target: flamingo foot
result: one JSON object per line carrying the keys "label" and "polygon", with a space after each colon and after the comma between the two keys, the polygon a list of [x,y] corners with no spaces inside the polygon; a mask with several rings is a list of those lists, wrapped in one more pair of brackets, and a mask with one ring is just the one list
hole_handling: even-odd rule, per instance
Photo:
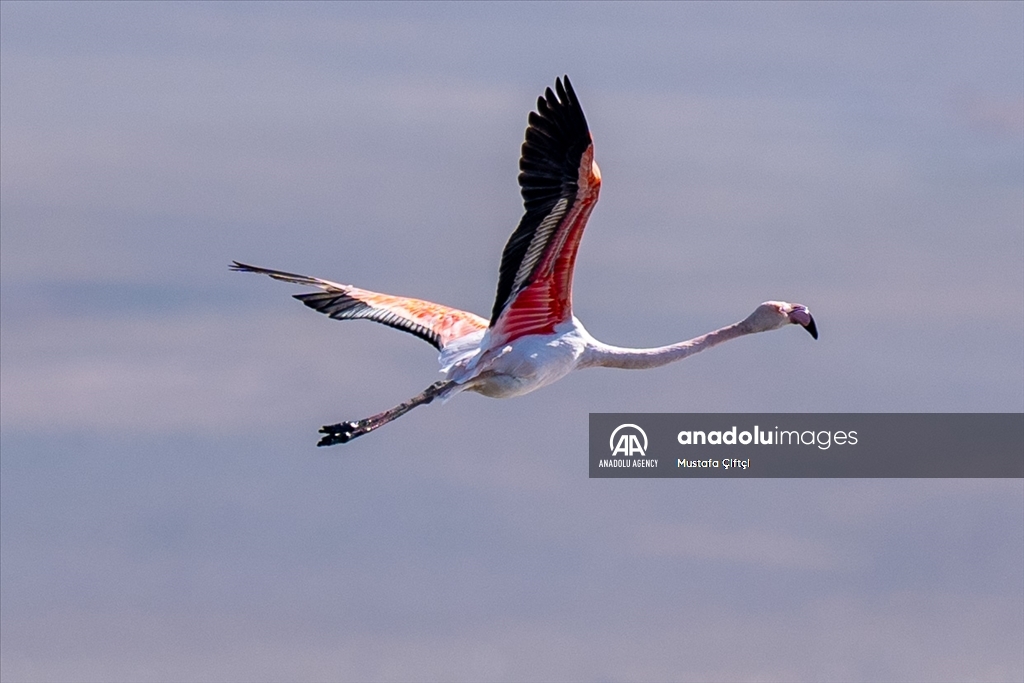
{"label": "flamingo foot", "polygon": [[370,431],[363,423],[364,421],[349,421],[321,427],[318,433],[325,434],[316,445],[322,447],[346,443],[353,439]]}

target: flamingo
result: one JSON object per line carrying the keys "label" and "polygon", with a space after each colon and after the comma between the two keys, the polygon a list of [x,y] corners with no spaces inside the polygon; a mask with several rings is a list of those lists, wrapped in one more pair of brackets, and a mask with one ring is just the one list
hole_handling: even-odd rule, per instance
{"label": "flamingo", "polygon": [[790,324],[800,325],[817,340],[817,326],[806,305],[775,301],[762,302],[747,318],[690,340],[654,348],[624,348],[604,344],[591,336],[572,312],[572,284],[574,264],[584,228],[598,198],[602,182],[588,125],[568,76],[561,77],[538,98],[536,111],[530,113],[521,152],[519,182],[526,212],[502,252],[495,302],[489,318],[428,301],[374,292],[317,278],[233,262],[231,270],[263,274],[278,280],[316,288],[316,292],[293,295],[305,305],[338,320],[367,319],[417,336],[437,348],[443,378],[403,403],[369,418],[323,426],[318,447],[340,444],[376,430],[421,405],[469,390],[495,399],[521,396],[561,379],[572,370],[594,367],[641,369],[659,367],[744,335],[779,329]]}

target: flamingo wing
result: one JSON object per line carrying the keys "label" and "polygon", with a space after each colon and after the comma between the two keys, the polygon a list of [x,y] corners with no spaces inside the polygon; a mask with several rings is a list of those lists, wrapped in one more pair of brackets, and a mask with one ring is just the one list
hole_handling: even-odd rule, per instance
{"label": "flamingo wing", "polygon": [[490,323],[493,338],[500,343],[528,334],[550,334],[556,325],[572,318],[571,291],[574,262],[585,225],[598,198],[601,181],[600,172],[593,160],[593,143],[585,117],[569,79],[556,79],[554,93],[549,87],[538,100],[536,112],[530,112],[520,163],[519,182],[526,212],[504,248],[500,266],[497,293]]}
{"label": "flamingo wing", "polygon": [[275,279],[319,288],[324,291],[294,295],[294,297],[308,306],[337,320],[364,319],[375,321],[412,334],[426,341],[440,350],[453,340],[486,328],[487,320],[472,313],[427,301],[378,293],[313,277],[262,268],[234,262],[231,270],[264,274]]}

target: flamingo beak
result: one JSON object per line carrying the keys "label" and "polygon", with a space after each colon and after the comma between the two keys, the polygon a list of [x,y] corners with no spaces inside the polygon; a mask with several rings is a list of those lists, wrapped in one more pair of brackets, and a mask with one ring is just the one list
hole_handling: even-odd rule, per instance
{"label": "flamingo beak", "polygon": [[815,322],[807,309],[803,307],[797,307],[789,315],[790,323],[802,325],[814,339],[818,339],[818,334]]}
{"label": "flamingo beak", "polygon": [[808,313],[809,322],[803,326],[814,339],[818,339],[818,334],[815,322],[813,318]]}

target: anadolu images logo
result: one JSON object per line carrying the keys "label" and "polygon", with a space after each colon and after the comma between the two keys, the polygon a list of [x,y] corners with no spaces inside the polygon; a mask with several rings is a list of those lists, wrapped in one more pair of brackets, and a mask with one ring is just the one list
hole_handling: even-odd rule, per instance
{"label": "anadolu images logo", "polygon": [[[643,429],[634,424],[624,424],[617,427],[611,434],[609,444],[613,457],[617,455],[628,457],[638,456],[645,457],[648,444],[647,436]],[[642,437],[642,447],[640,439]]]}

